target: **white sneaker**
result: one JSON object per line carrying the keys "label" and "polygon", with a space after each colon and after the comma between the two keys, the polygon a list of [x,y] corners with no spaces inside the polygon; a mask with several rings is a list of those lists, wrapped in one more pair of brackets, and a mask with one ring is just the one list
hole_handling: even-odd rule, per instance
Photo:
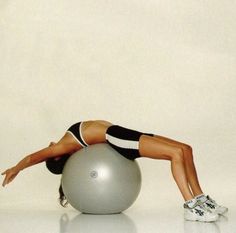
{"label": "white sneaker", "polygon": [[184,217],[186,220],[193,221],[209,222],[213,222],[217,220],[219,218],[218,214],[214,213],[211,212],[204,207],[201,202],[197,201],[191,209],[187,204],[184,204]]}
{"label": "white sneaker", "polygon": [[214,200],[210,198],[211,197],[207,195],[206,197],[207,199],[206,201],[202,202],[202,205],[211,212],[214,213],[220,214],[221,215],[227,212],[228,210],[228,208],[223,206],[218,205]]}

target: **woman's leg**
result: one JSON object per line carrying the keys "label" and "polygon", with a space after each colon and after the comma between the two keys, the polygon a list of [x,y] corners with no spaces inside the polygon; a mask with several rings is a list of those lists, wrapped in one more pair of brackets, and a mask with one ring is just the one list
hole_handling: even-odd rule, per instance
{"label": "woman's leg", "polygon": [[184,157],[184,153],[182,147],[174,145],[171,145],[170,143],[163,141],[165,140],[160,140],[156,137],[147,136],[143,134],[140,138],[139,145],[139,151],[141,156],[155,159],[159,159],[170,160],[171,162],[171,170],[174,178],[185,201],[193,199],[193,195],[189,187],[188,182],[185,166]]}
{"label": "woman's leg", "polygon": [[180,147],[182,148],[184,154],[184,158],[186,173],[188,181],[189,184],[193,194],[195,196],[202,194],[203,192],[200,186],[196,170],[194,163],[193,154],[191,146],[165,137],[159,136],[156,135],[155,138],[160,141],[162,141],[173,146]]}

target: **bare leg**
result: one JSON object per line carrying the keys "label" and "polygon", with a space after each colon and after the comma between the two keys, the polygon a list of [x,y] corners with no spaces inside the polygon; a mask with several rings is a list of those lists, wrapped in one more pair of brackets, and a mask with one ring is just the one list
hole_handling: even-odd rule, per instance
{"label": "bare leg", "polygon": [[184,155],[185,168],[188,181],[189,184],[191,189],[194,196],[196,196],[203,193],[203,192],[200,186],[196,170],[194,163],[192,150],[191,146],[165,137],[159,136],[155,136],[155,138],[159,141],[163,141],[163,142],[176,147],[181,147],[183,151]]}
{"label": "bare leg", "polygon": [[189,187],[185,167],[184,158],[184,154],[182,148],[178,146],[174,146],[167,143],[162,140],[158,140],[158,138],[142,135],[140,139],[139,145],[139,149],[141,156],[156,159],[163,159],[171,161],[171,170],[174,178],[185,201],[188,200],[193,199],[193,195]]}

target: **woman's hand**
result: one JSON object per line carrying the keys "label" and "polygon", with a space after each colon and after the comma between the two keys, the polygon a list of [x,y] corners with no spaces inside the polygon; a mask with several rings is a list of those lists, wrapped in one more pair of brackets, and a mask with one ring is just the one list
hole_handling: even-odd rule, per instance
{"label": "woman's hand", "polygon": [[19,171],[14,167],[10,168],[3,172],[2,175],[5,175],[4,182],[3,180],[2,186],[5,187],[5,185],[6,185],[13,181],[14,178],[18,175]]}
{"label": "woman's hand", "polygon": [[4,172],[1,174],[5,176],[4,180],[2,184],[3,187],[11,182],[17,176],[20,171],[24,169],[44,161],[50,158],[55,157],[59,157],[65,154],[71,153],[73,151],[78,148],[78,143],[77,143],[73,142],[67,143],[57,143],[51,142],[49,146],[25,157],[13,167],[8,169]]}

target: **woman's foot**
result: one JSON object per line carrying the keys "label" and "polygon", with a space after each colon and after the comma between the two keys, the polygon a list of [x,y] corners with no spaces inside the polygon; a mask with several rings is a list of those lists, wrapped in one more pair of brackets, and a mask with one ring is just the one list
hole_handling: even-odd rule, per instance
{"label": "woman's foot", "polygon": [[223,206],[218,205],[215,200],[214,200],[208,195],[206,196],[203,194],[198,196],[197,195],[196,199],[201,202],[204,207],[210,211],[210,212],[215,213],[222,215],[228,211],[228,208]]}
{"label": "woman's foot", "polygon": [[193,199],[191,202],[192,203],[185,203],[184,206],[184,217],[186,220],[193,221],[209,222],[213,222],[217,220],[219,217],[217,213],[213,213],[203,206],[201,202]]}

